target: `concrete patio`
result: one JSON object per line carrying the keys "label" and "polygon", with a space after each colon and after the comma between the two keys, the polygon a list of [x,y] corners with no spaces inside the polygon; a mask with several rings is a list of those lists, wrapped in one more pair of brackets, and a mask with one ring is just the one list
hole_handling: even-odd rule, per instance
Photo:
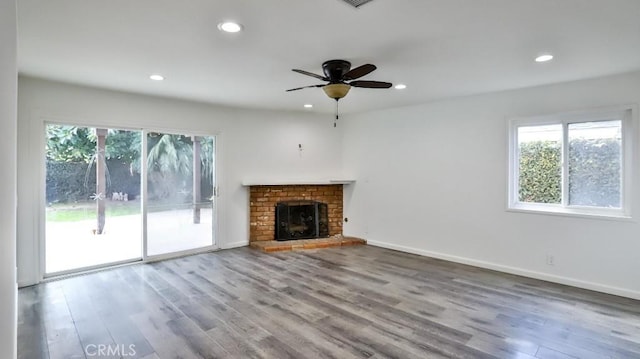
{"label": "concrete patio", "polygon": [[[96,220],[87,220],[71,222],[46,222],[46,274],[142,258],[142,218],[141,214],[110,217],[106,218],[105,233],[96,236],[93,231],[96,227]],[[201,209],[201,224],[194,224],[192,220],[192,211],[188,209],[172,210],[148,213],[147,220],[148,255],[151,256],[210,246],[213,238],[212,219],[212,209]]]}

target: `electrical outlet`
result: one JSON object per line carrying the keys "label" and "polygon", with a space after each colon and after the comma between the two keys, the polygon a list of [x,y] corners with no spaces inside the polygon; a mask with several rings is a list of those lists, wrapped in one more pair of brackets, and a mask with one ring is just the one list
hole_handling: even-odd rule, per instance
{"label": "electrical outlet", "polygon": [[555,259],[553,255],[549,254],[547,254],[546,259],[546,264],[550,266],[554,266],[555,264]]}

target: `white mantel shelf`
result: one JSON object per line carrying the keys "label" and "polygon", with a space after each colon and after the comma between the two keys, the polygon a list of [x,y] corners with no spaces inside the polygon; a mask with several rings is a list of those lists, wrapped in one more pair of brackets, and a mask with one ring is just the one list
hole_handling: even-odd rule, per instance
{"label": "white mantel shelf", "polygon": [[341,184],[346,185],[351,184],[356,182],[352,179],[326,179],[324,180],[246,180],[242,182],[242,186],[257,186],[296,185],[332,185]]}

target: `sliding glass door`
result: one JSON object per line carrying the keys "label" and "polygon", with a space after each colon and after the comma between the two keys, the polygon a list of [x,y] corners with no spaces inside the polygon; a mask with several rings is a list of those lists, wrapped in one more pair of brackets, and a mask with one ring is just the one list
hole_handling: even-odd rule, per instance
{"label": "sliding glass door", "polygon": [[214,191],[215,185],[214,157],[215,138],[207,136],[195,136],[154,132],[148,132],[147,137],[147,253],[149,257],[213,246]]}
{"label": "sliding glass door", "polygon": [[142,234],[140,165],[141,161],[141,131],[130,131],[114,129],[58,125],[48,125],[46,129],[47,136],[46,151],[46,178],[45,273],[64,272],[107,264],[142,259],[141,235]]}
{"label": "sliding glass door", "polygon": [[215,137],[199,136],[50,124],[46,126],[46,172],[45,275],[70,272],[113,264],[139,260],[149,257],[213,248],[214,242]]}

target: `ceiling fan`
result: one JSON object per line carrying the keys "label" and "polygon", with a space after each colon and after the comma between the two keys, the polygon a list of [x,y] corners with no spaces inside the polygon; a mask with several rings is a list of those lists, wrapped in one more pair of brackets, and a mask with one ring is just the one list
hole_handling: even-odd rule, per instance
{"label": "ceiling fan", "polygon": [[287,90],[287,92],[299,90],[307,88],[322,88],[328,97],[335,99],[337,101],[347,95],[351,87],[370,88],[389,88],[393,85],[388,82],[360,80],[358,79],[376,70],[376,66],[372,64],[364,64],[351,70],[351,62],[344,60],[328,60],[321,65],[325,76],[298,69],[292,69],[292,71],[319,79],[323,81],[328,81],[328,84],[322,84],[306,86]]}

